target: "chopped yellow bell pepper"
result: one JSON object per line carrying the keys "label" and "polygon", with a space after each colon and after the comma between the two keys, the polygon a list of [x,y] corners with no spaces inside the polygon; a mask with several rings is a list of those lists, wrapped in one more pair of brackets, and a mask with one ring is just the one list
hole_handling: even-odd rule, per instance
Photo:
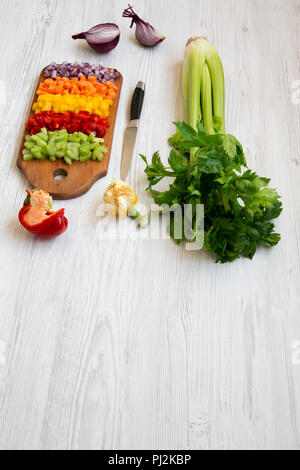
{"label": "chopped yellow bell pepper", "polygon": [[39,96],[37,101],[33,106],[34,113],[38,113],[44,111],[48,111],[52,110],[56,113],[63,113],[68,111],[72,111],[76,113],[80,111],[87,111],[93,114],[96,114],[102,117],[108,117],[110,113],[110,108],[113,103],[113,101],[109,99],[105,99],[101,96],[94,97],[81,95],[60,95],[46,94]]}

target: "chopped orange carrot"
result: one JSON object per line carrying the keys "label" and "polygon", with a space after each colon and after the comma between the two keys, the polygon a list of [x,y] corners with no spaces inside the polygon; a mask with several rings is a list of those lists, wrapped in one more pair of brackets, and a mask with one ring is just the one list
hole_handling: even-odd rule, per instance
{"label": "chopped orange carrot", "polygon": [[74,78],[70,79],[66,77],[57,77],[56,80],[51,79],[47,79],[43,82],[40,85],[37,92],[38,95],[55,94],[64,96],[68,94],[75,95],[84,95],[94,97],[102,96],[103,98],[114,99],[116,96],[117,87],[111,82],[101,83],[97,82],[97,78],[93,76],[86,78],[82,76],[79,78]]}

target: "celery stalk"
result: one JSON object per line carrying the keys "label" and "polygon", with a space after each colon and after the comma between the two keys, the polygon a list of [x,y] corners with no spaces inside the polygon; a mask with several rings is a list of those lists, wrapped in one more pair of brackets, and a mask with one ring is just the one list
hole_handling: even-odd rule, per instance
{"label": "celery stalk", "polygon": [[220,133],[225,133],[225,88],[224,73],[223,66],[217,51],[213,45],[205,38],[201,38],[201,49],[203,54],[204,54],[209,71],[211,79],[212,86],[213,106],[213,116],[220,118],[222,123]]}
{"label": "celery stalk", "polygon": [[201,100],[202,104],[203,122],[205,128],[208,135],[215,133],[214,128],[213,114],[212,93],[212,84],[208,66],[206,63],[203,71],[203,75],[201,83]]}
{"label": "celery stalk", "polygon": [[197,41],[191,39],[187,44],[185,54],[185,61],[187,69],[183,72],[183,87],[185,91],[185,106],[188,118],[188,123],[196,129],[197,122],[202,120],[201,103],[201,78],[205,61],[205,57],[203,56],[201,48],[198,47]]}
{"label": "celery stalk", "polygon": [[188,72],[189,68],[188,61],[184,59],[182,74],[182,91],[184,100],[185,118],[186,122],[188,122],[189,118],[189,85]]}
{"label": "celery stalk", "polygon": [[205,127],[208,134],[214,134],[214,121],[217,117],[220,124],[219,133],[225,133],[225,94],[224,73],[222,63],[216,50],[212,44],[206,39],[196,37],[189,40],[186,46],[182,77],[182,85],[185,109],[185,117],[189,125],[196,129],[197,122],[200,121]]}

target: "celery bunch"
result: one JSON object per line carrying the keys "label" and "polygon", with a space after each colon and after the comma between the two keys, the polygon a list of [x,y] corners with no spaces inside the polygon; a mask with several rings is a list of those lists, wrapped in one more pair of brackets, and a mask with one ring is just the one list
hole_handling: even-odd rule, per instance
{"label": "celery bunch", "polygon": [[[217,256],[217,261],[222,263],[234,261],[242,256],[252,259],[259,245],[276,246],[280,240],[280,235],[274,231],[273,219],[278,218],[283,208],[278,193],[268,185],[270,180],[260,176],[248,169],[242,145],[234,136],[225,133],[225,91],[223,66],[216,50],[205,38],[192,38],[187,42],[183,68],[183,92],[186,121],[175,123],[178,132],[168,140],[172,148],[168,161],[168,167],[163,164],[158,153],[154,154],[150,163],[142,156],[146,164],[145,172],[148,177],[150,191],[156,204],[170,208],[171,218],[170,233],[178,244],[184,241],[186,233],[192,234],[188,241],[200,241],[202,228],[196,208],[200,204],[204,204],[204,238],[205,248]],[[178,219],[173,209],[177,204],[182,210],[188,205],[192,206],[191,216],[183,218],[182,223],[184,227],[180,236],[174,227]],[[157,183],[167,177],[175,178],[168,190],[161,192],[154,189]]]}

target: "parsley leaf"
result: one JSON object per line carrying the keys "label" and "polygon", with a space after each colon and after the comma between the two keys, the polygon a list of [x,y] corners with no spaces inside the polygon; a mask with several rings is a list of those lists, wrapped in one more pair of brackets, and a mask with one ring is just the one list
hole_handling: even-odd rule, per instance
{"label": "parsley leaf", "polygon": [[[201,121],[197,125],[197,131],[184,122],[175,122],[177,132],[168,140],[172,148],[168,160],[169,168],[163,164],[158,152],[154,153],[150,163],[141,155],[146,165],[145,171],[149,182],[149,190],[156,204],[172,206],[179,205],[183,209],[186,204],[192,204],[191,217],[182,218],[182,235],[175,230],[176,224],[181,223],[176,213],[171,215],[170,232],[176,243],[181,243],[185,238],[184,234],[189,233],[199,237],[198,229],[199,225],[196,208],[198,204],[204,204],[204,245],[207,250],[215,254],[217,262],[231,262],[243,256],[252,259],[259,245],[266,246],[274,246],[279,243],[280,237],[271,221],[282,213],[282,203],[276,190],[269,187],[270,180],[260,176],[248,169],[242,145],[234,136],[221,134],[207,135]],[[154,189],[159,181],[170,177],[174,179],[168,190],[161,192]],[[215,118],[213,125],[218,133],[219,120]],[[190,152],[192,148],[196,150],[190,158]]]}

